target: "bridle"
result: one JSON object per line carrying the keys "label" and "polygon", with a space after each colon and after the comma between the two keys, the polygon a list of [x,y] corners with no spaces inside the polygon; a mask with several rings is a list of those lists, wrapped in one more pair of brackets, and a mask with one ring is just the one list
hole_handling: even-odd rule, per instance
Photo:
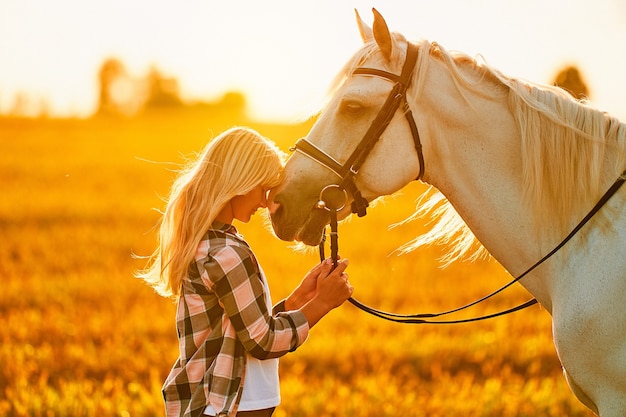
{"label": "bridle", "polygon": [[[401,105],[412,134],[419,161],[419,173],[415,180],[420,180],[424,174],[424,161],[419,133],[407,100],[406,95],[417,60],[418,50],[416,45],[408,43],[405,62],[400,76],[379,69],[359,67],[354,70],[352,75],[368,75],[381,77],[395,82],[394,86],[378,114],[373,121],[359,144],[343,165],[324,151],[304,138],[299,139],[292,149],[300,152],[335,173],[340,179],[339,184],[332,184],[323,188],[315,208],[327,210],[330,216],[331,257],[336,267],[338,259],[338,229],[337,212],[344,208],[348,193],[353,197],[351,211],[361,217],[365,215],[368,203],[356,186],[355,176]],[[352,298],[348,299],[353,305],[367,313],[389,321],[410,324],[454,324],[478,321],[505,315],[532,306],[538,302],[534,298],[518,306],[496,313],[467,319],[453,320],[426,320],[455,313],[476,305],[493,297],[523,278],[551,257],[559,250],[590,220],[617,191],[626,180],[626,170],[605,193],[590,211],[558,245],[523,273],[499,289],[475,301],[458,308],[438,313],[429,313],[402,315],[382,311],[368,306]],[[324,261],[325,233],[319,246],[320,260]]]}
{"label": "bridle", "polygon": [[358,145],[343,165],[324,151],[304,138],[298,140],[292,149],[300,152],[327,168],[337,175],[341,179],[336,186],[347,191],[353,197],[352,212],[361,217],[366,216],[366,209],[369,204],[358,189],[355,182],[355,177],[368,156],[391,121],[397,110],[402,106],[406,120],[409,124],[417,153],[419,162],[419,173],[415,180],[420,180],[424,173],[424,161],[419,133],[407,101],[406,93],[417,61],[418,53],[418,46],[408,42],[405,62],[400,76],[379,69],[360,67],[355,69],[351,75],[368,75],[380,77],[391,81],[395,83],[385,102]]}

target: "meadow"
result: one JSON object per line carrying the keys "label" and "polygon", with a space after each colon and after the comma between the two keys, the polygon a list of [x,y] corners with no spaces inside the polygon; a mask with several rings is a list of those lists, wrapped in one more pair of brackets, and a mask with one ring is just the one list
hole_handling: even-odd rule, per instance
{"label": "meadow", "polygon": [[[154,114],[135,119],[46,120],[0,119],[0,138],[0,416],[164,416],[160,386],[177,356],[173,301],[159,297],[132,273],[146,264],[134,255],[148,255],[154,250],[159,209],[179,166],[216,134],[235,124],[246,124],[275,140],[284,151],[310,129],[311,121],[288,126],[193,115]],[[552,342],[550,316],[539,307],[483,322],[447,326],[394,324],[370,317],[346,303],[313,328],[306,344],[281,360],[282,405],[276,410],[275,417],[350,416],[359,417],[404,416],[592,416],[571,393],[563,377]],[[358,299],[372,306],[401,313],[443,311],[475,300],[511,279],[494,260],[457,263],[443,270],[438,260],[446,248],[433,247],[397,257],[393,250],[425,230],[425,219],[392,229],[387,227],[409,216],[425,186],[417,182],[377,204],[364,219],[353,219],[340,225],[340,254],[352,262],[348,271]],[[287,295],[319,257],[315,251],[295,251],[291,243],[279,241],[268,231],[263,217],[257,215],[249,225],[236,224],[251,244],[266,271],[275,302]],[[518,285],[486,305],[474,308],[468,315],[486,314],[521,303],[531,296]]]}

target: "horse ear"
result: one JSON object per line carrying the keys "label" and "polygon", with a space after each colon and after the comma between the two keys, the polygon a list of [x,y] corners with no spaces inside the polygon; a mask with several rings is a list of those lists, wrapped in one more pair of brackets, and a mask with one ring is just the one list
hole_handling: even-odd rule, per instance
{"label": "horse ear", "polygon": [[391,60],[393,49],[393,44],[390,32],[386,23],[384,19],[380,13],[373,7],[372,11],[374,15],[373,32],[374,37],[383,55],[387,61]]}
{"label": "horse ear", "polygon": [[356,18],[358,27],[359,27],[360,34],[364,43],[366,43],[374,39],[374,36],[372,30],[361,18],[359,14],[357,9],[355,9]]}

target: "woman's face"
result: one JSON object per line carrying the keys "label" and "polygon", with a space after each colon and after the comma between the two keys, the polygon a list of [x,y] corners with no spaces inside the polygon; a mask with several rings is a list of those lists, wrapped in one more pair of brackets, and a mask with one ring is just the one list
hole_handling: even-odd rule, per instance
{"label": "woman's face", "polygon": [[259,185],[246,194],[234,197],[231,201],[233,218],[238,220],[246,224],[259,208],[266,208],[268,190]]}

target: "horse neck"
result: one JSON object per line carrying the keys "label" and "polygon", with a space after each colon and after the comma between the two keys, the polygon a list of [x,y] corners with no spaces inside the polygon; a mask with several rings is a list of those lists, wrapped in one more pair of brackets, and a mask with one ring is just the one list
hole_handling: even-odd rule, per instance
{"label": "horse neck", "polygon": [[[525,209],[523,199],[520,135],[506,102],[505,95],[491,97],[467,92],[462,96],[440,63],[433,63],[428,74],[429,78],[414,104],[422,137],[426,170],[424,180],[434,186],[443,193],[483,246],[515,277],[540,258],[540,250],[533,228],[534,223],[531,211]],[[531,278],[525,281],[529,287],[542,287],[548,283],[533,283]],[[535,295],[546,292],[546,288],[532,288]]]}

